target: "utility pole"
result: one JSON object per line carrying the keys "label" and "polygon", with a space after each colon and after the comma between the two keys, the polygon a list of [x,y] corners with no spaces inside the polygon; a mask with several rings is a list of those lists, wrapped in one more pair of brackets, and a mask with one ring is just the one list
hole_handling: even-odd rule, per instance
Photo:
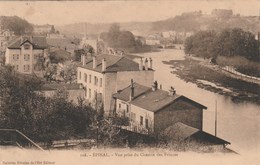
{"label": "utility pole", "polygon": [[215,136],[217,136],[217,101],[216,99],[215,106]]}

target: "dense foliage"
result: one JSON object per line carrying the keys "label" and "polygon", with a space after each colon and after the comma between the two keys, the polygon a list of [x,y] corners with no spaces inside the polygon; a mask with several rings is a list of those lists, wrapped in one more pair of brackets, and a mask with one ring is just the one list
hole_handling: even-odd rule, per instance
{"label": "dense foliage", "polygon": [[218,56],[228,56],[226,57],[240,56],[250,60],[259,60],[259,54],[258,50],[259,48],[259,44],[257,40],[255,40],[254,35],[249,32],[244,31],[241,29],[234,28],[236,29],[228,29],[224,30],[221,32],[217,33],[213,31],[202,31],[197,33],[192,36],[188,37],[185,42],[185,53],[188,54],[193,54],[200,57],[208,58],[212,57],[215,58]]}
{"label": "dense foliage", "polygon": [[136,50],[138,47],[142,46],[142,44],[139,40],[135,40],[135,37],[132,32],[128,31],[122,31],[120,30],[120,26],[117,24],[112,24],[108,32],[105,32],[101,33],[100,38],[104,40],[106,44],[110,47],[118,49],[121,49],[128,52],[132,52]]}
{"label": "dense foliage", "polygon": [[66,139],[74,137],[83,137],[87,136],[94,118],[95,112],[94,110],[86,105],[81,99],[77,105],[67,101],[67,96],[66,91],[58,90],[53,98],[49,98],[43,97],[35,91],[41,91],[41,81],[30,76],[19,75],[18,73],[14,72],[12,66],[1,67],[0,76],[0,128],[8,128],[17,129],[24,133],[34,140],[37,141],[47,142],[51,140],[60,139]]}
{"label": "dense foliage", "polygon": [[21,18],[17,16],[2,16],[1,18],[0,16],[0,21],[3,28],[4,29],[9,29],[9,30],[14,32],[15,35],[18,35],[29,34],[33,32],[33,26],[28,22],[24,19]]}

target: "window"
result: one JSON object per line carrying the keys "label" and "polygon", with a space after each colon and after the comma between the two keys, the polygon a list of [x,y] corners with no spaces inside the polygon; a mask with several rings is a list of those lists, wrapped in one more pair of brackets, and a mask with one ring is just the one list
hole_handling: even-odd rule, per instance
{"label": "window", "polygon": [[16,70],[19,70],[19,65],[16,65]]}
{"label": "window", "polygon": [[136,118],[136,114],[132,112],[131,113],[131,121],[135,122]]}
{"label": "window", "polygon": [[81,72],[79,72],[79,80],[81,80]]}
{"label": "window", "polygon": [[95,75],[94,82],[97,87],[98,85],[98,79]]}
{"label": "window", "polygon": [[143,116],[140,116],[140,125],[143,125]]}
{"label": "window", "polygon": [[91,83],[91,75],[89,75],[89,83]]}
{"label": "window", "polygon": [[145,119],[145,126],[148,130],[149,126],[148,123],[148,119]]}
{"label": "window", "polygon": [[121,103],[119,103],[119,110],[121,107]]}
{"label": "window", "polygon": [[87,97],[87,89],[85,89],[85,97]]}
{"label": "window", "polygon": [[87,75],[88,74],[84,73],[84,77],[86,84],[87,82]]}
{"label": "window", "polygon": [[30,70],[30,65],[24,65],[24,71],[27,72]]}
{"label": "window", "polygon": [[100,87],[102,87],[102,78],[100,78]]}
{"label": "window", "polygon": [[126,105],[126,112],[129,113],[129,107],[130,106]]}
{"label": "window", "polygon": [[24,54],[24,60],[26,61],[30,60],[30,55],[28,54]]}
{"label": "window", "polygon": [[13,60],[19,60],[19,54],[13,54]]}
{"label": "window", "polygon": [[89,98],[91,98],[91,89],[89,87]]}

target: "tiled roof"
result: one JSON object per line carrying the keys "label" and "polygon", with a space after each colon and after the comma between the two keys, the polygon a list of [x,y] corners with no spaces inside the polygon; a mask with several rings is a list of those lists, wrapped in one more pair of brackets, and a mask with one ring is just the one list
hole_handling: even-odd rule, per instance
{"label": "tiled roof", "polygon": [[[127,58],[127,57],[116,55],[112,55],[102,54],[104,55],[100,55],[96,56],[96,68],[93,68],[93,59],[87,59],[86,64],[84,67],[82,64],[78,66],[80,67],[96,71],[101,72],[102,72],[102,60],[105,59],[106,61],[106,68],[105,72],[109,72],[126,71],[138,71],[139,69],[139,64],[130,59]],[[151,70],[150,68],[149,70]]]}
{"label": "tiled roof", "polygon": [[44,49],[48,48],[48,45],[46,41],[46,37],[38,36],[20,36],[9,42],[8,48],[13,49],[20,49],[21,45],[26,42],[28,42],[32,44],[34,49]]}
{"label": "tiled roof", "polygon": [[[201,108],[205,109],[208,108],[184,96],[176,94],[172,95],[173,96],[169,95],[169,92],[159,89],[158,89],[154,91],[150,88],[145,86],[143,86],[137,83],[134,83],[134,94],[135,96],[130,103],[136,106],[140,107],[149,111],[156,112],[169,105],[175,101],[179,99],[182,99],[195,104]],[[129,85],[128,87],[119,92],[113,95],[115,97],[124,101],[129,101],[130,93],[131,89]]]}
{"label": "tiled roof", "polygon": [[[122,90],[118,91],[118,93],[114,94],[113,97],[117,97],[115,98],[125,101],[129,101],[130,97],[131,89],[131,85],[129,85],[129,86]],[[143,94],[143,93],[148,91],[149,89],[150,91],[150,88],[139,84],[137,83],[135,83],[133,84],[134,88],[134,93],[135,97],[137,97],[141,94]]]}
{"label": "tiled roof", "polygon": [[183,140],[187,139],[187,138],[196,133],[200,130],[199,129],[189,126],[180,122],[178,122],[173,125],[166,128],[163,132],[164,135],[168,135],[166,136],[169,137],[173,140],[181,140],[179,141]]}
{"label": "tiled roof", "polygon": [[205,132],[196,128],[189,126],[181,122],[177,122],[171,126],[167,127],[162,133],[167,136],[167,138],[171,139],[172,140],[176,140],[180,141],[189,139],[196,140],[196,141],[211,144],[230,144],[230,142],[228,142],[222,139]]}
{"label": "tiled roof", "polygon": [[82,84],[76,83],[69,84],[63,83],[51,83],[47,84],[44,84],[41,89],[42,91],[55,90],[65,88],[67,90],[74,90],[81,89],[80,86]]}

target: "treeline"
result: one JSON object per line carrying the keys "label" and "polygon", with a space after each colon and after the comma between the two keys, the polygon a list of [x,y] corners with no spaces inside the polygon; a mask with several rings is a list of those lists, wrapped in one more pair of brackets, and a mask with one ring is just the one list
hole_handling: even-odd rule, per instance
{"label": "treeline", "polygon": [[220,32],[210,31],[201,31],[187,38],[184,46],[186,54],[192,54],[199,57],[216,59],[219,56],[224,56],[229,57],[240,56],[252,61],[259,61],[260,57],[259,56],[259,42],[255,39],[253,34],[249,32],[244,31],[241,29],[236,28],[234,29],[227,29]]}
{"label": "treeline", "polygon": [[0,128],[5,128],[16,129],[24,133],[35,141],[38,142],[48,142],[52,140],[56,140],[74,138],[84,138],[92,135],[91,132],[91,125],[94,121],[96,113],[92,108],[84,104],[83,100],[79,100],[77,105],[67,100],[68,93],[64,90],[57,90],[53,98],[46,98],[37,93],[37,91],[41,91],[41,87],[42,81],[38,79],[18,74],[19,73],[14,72],[13,67],[9,66],[0,67]]}
{"label": "treeline", "polygon": [[1,16],[0,19],[1,24],[4,30],[5,29],[9,29],[9,30],[14,32],[15,36],[16,35],[31,34],[33,31],[33,25],[29,23],[29,22],[24,19],[21,18],[17,16]]}
{"label": "treeline", "polygon": [[143,45],[141,41],[137,39],[136,41],[135,37],[132,32],[128,31],[122,31],[120,30],[120,26],[117,24],[113,24],[109,29],[109,31],[108,32],[104,32],[100,34],[100,38],[110,47],[112,48],[119,49],[123,50],[127,52],[134,52],[140,49]]}

